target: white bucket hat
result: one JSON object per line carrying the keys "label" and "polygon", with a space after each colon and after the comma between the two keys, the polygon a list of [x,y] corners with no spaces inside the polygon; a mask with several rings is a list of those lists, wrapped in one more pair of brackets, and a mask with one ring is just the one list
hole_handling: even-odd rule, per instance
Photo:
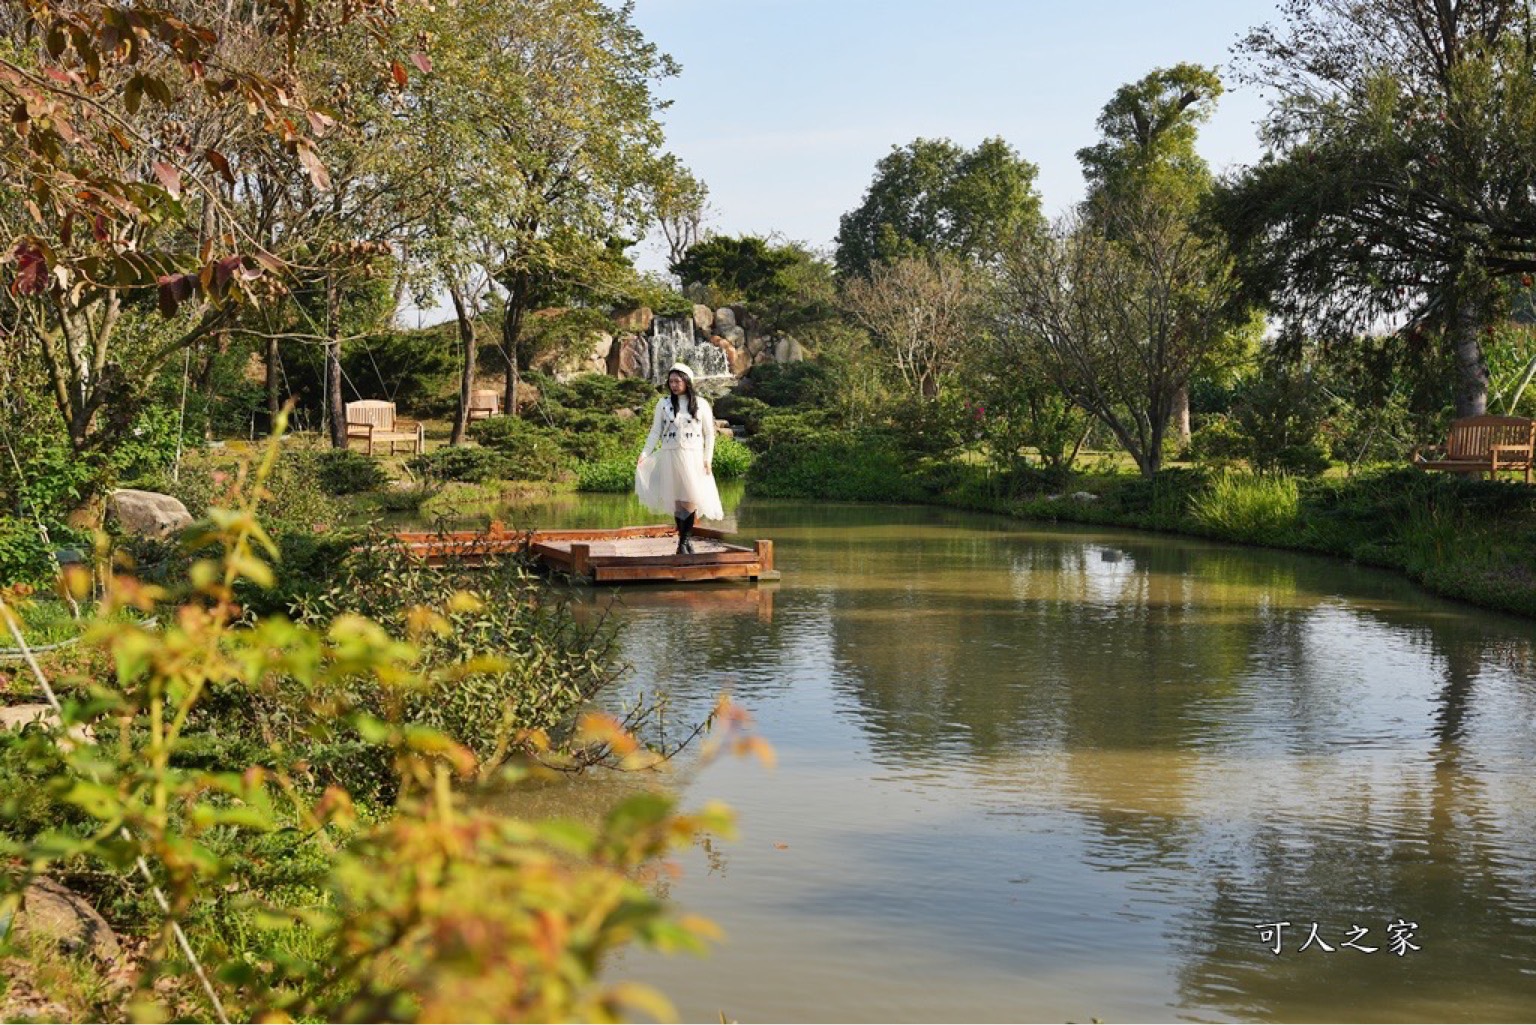
{"label": "white bucket hat", "polygon": [[669,375],[674,372],[682,375],[691,384],[694,379],[694,373],[689,366],[681,362],[676,362],[668,370]]}

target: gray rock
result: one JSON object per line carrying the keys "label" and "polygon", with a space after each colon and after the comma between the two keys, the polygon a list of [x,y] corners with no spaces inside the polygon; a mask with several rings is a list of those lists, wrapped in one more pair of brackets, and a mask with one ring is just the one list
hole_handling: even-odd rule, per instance
{"label": "gray rock", "polygon": [[779,339],[774,347],[773,354],[774,360],[779,363],[798,362],[804,360],[805,354],[802,345],[792,338],[784,337]]}
{"label": "gray rock", "polygon": [[693,308],[693,320],[697,331],[707,336],[712,333],[715,319],[715,312],[708,306],[701,303],[696,303]]}
{"label": "gray rock", "polygon": [[14,919],[13,928],[16,933],[29,937],[51,939],[66,950],[91,952],[102,962],[114,962],[122,956],[122,948],[111,927],[90,904],[77,894],[52,879],[42,878],[33,881],[24,891],[21,906]]}
{"label": "gray rock", "polygon": [[714,333],[725,336],[727,330],[738,327],[734,310],[729,307],[723,307],[714,311],[714,320],[713,325]]}
{"label": "gray rock", "polygon": [[109,510],[125,533],[148,538],[166,538],[178,532],[193,522],[193,518],[182,502],[172,496],[134,489],[118,489],[108,497]]}
{"label": "gray rock", "polygon": [[1073,493],[1070,497],[1072,501],[1081,504],[1090,504],[1099,501],[1099,496],[1089,492],[1083,491],[1079,491]]}

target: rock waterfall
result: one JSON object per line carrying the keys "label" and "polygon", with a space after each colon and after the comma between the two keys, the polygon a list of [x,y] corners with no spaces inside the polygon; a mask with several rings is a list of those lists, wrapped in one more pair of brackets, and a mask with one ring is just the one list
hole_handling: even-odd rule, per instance
{"label": "rock waterfall", "polygon": [[649,379],[658,384],[663,384],[668,370],[675,362],[683,362],[692,368],[697,382],[712,378],[732,378],[726,354],[714,345],[696,339],[693,318],[656,317],[652,324],[649,342]]}

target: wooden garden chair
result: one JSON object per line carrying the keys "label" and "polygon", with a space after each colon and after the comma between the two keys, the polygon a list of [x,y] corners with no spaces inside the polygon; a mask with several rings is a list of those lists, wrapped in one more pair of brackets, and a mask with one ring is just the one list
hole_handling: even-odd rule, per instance
{"label": "wooden garden chair", "polygon": [[424,425],[418,421],[397,419],[395,403],[382,400],[360,400],[345,404],[348,446],[355,439],[364,441],[368,455],[375,455],[375,446],[388,443],[391,456],[395,453],[397,444],[404,443],[415,453],[424,452]]}

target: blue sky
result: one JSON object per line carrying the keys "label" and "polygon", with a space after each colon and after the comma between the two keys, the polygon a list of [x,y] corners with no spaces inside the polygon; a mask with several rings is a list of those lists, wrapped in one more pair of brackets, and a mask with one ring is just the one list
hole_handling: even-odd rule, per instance
{"label": "blue sky", "polygon": [[[664,114],[669,147],[710,186],[714,231],[780,236],[829,248],[841,214],[857,206],[881,156],[917,137],[948,138],[967,147],[998,134],[1040,169],[1037,181],[1047,215],[1054,217],[1082,197],[1082,181],[1075,151],[1096,141],[1095,117],[1116,89],[1156,68],[1187,61],[1218,67],[1228,90],[1201,136],[1200,150],[1215,170],[1258,159],[1255,123],[1267,109],[1263,97],[1228,74],[1231,44],[1250,27],[1277,19],[1274,0],[1198,0],[1062,2],[1039,0],[637,0],[634,21],[651,41],[682,63],[682,74],[661,84],[660,93],[673,104]],[[639,253],[641,265],[660,270],[661,258],[653,245]]]}

